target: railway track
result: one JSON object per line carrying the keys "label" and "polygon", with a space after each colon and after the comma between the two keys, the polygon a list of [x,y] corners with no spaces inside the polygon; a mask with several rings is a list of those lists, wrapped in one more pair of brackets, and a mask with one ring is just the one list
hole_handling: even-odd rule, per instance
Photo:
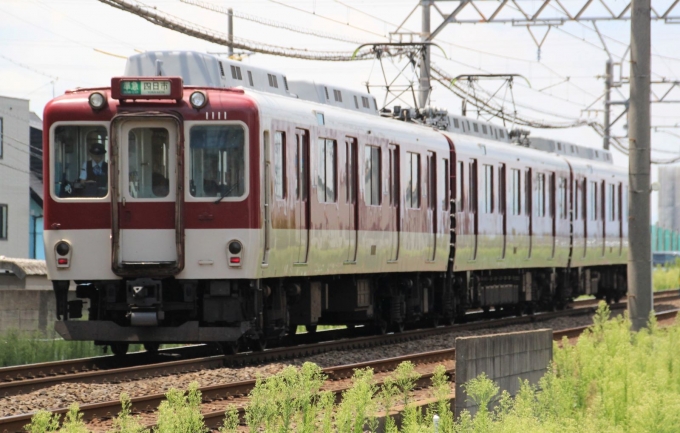
{"label": "railway track", "polygon": [[[381,373],[391,372],[404,361],[409,361],[418,367],[436,364],[444,364],[451,380],[455,382],[455,349],[445,349],[359,363],[330,367],[322,370],[328,381],[344,381],[340,385],[330,387],[337,399],[350,385],[348,380],[356,369],[371,368],[378,374],[377,385],[382,383]],[[248,380],[239,382],[208,386],[200,388],[204,405],[203,416],[207,427],[215,429],[221,425],[227,405],[236,405],[241,417],[247,403],[247,394],[255,387],[256,380]],[[165,394],[159,393],[131,399],[131,411],[142,415],[142,420],[148,429],[155,426],[155,410],[165,398]],[[114,400],[107,402],[84,405],[79,408],[86,422],[96,422],[102,419],[109,419],[116,416],[121,408],[119,401]],[[10,417],[0,418],[0,432],[7,433],[23,431],[23,426],[30,422],[32,413]],[[553,340],[560,341],[565,338],[577,338],[588,326],[553,331]],[[675,317],[680,310],[675,309],[656,313],[657,320],[667,320]],[[416,386],[428,388],[432,374],[431,367],[429,372],[423,372]],[[69,409],[64,408],[51,411],[64,415]],[[430,402],[426,399],[420,399],[419,404],[424,405]]]}
{"label": "railway track", "polygon": [[[4,397],[31,392],[60,383],[76,382],[81,383],[116,383],[192,372],[229,366],[238,366],[283,360],[333,351],[366,348],[415,340],[452,332],[499,328],[509,326],[549,320],[559,317],[591,314],[595,311],[598,300],[584,300],[574,302],[571,309],[547,313],[457,324],[433,328],[416,329],[394,334],[353,337],[351,330],[334,330],[294,336],[284,341],[284,345],[261,352],[253,352],[234,355],[209,355],[210,347],[202,345],[161,350],[158,354],[134,353],[124,357],[109,356],[8,367],[0,369],[0,396]],[[680,299],[680,290],[667,291],[655,297],[655,302]],[[625,308],[625,303],[611,304],[612,309]]]}

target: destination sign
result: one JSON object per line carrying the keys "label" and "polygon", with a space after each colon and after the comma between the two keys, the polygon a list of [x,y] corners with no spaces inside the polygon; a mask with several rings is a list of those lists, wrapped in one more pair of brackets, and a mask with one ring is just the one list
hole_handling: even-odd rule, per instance
{"label": "destination sign", "polygon": [[121,96],[135,96],[158,95],[170,95],[172,87],[169,80],[125,80],[120,82]]}

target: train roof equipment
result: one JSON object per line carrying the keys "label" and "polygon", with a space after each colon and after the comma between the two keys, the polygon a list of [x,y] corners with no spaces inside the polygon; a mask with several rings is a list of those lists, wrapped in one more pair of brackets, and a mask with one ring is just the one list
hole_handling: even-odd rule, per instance
{"label": "train roof equipment", "polygon": [[254,66],[230,59],[222,59],[213,55],[191,51],[150,51],[128,57],[124,76],[181,76],[185,86],[228,88],[235,87],[280,95],[337,107],[373,115],[378,115],[408,122],[413,121],[442,130],[506,143],[519,145],[542,151],[613,164],[611,151],[592,148],[562,141],[537,137],[528,137],[528,131],[516,130],[509,131],[502,127],[489,122],[464,116],[449,114],[446,109],[434,107],[426,107],[419,109],[397,106],[390,110],[384,108],[379,111],[375,97],[369,93],[310,80],[288,80],[287,76],[281,72]]}

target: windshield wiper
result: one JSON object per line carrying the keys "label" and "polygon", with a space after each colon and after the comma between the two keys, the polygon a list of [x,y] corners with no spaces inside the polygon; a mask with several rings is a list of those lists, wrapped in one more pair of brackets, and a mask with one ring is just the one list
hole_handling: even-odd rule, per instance
{"label": "windshield wiper", "polygon": [[235,185],[228,190],[226,191],[222,194],[220,196],[214,203],[214,204],[218,204],[219,203],[228,195],[233,191],[239,186],[239,182],[237,181]]}

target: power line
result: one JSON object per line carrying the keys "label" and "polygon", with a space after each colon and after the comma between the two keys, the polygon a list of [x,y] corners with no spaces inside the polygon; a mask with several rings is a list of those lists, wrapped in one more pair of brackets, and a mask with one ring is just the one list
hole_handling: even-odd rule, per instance
{"label": "power line", "polygon": [[373,56],[373,49],[365,49],[359,52],[339,51],[316,51],[287,47],[283,47],[234,37],[232,42],[227,35],[187,21],[149,7],[138,1],[134,3],[129,0],[98,0],[108,5],[136,15],[152,23],[193,37],[224,46],[232,46],[236,49],[241,49],[265,54],[310,60],[331,61],[349,61],[362,60]]}
{"label": "power line", "polygon": [[[342,36],[324,32],[319,32],[314,30],[268,19],[236,11],[233,11],[233,16],[239,18],[260,24],[276,28],[287,30],[294,32],[318,37],[333,40],[355,44],[362,44],[366,42],[361,40],[349,38]],[[230,14],[226,9],[213,4],[197,0],[180,0],[181,2],[225,15]]]}
{"label": "power line", "polygon": [[357,30],[361,31],[381,37],[386,39],[385,35],[373,32],[364,28],[354,26],[348,23],[344,22],[312,12],[275,0],[269,0],[270,2],[281,5],[294,10],[318,17],[325,20],[353,28]]}

